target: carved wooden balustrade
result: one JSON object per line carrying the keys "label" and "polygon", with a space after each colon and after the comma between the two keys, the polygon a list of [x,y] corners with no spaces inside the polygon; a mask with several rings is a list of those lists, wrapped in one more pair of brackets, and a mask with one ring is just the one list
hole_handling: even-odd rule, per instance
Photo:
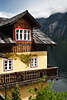
{"label": "carved wooden balustrade", "polygon": [[6,74],[8,73],[4,74],[1,74],[0,77],[0,86],[5,86],[5,85],[9,86],[13,86],[17,84],[24,85],[25,84],[34,83],[40,81],[40,79],[42,76],[47,75],[47,79],[51,79],[59,77],[58,76],[58,67],[53,67],[51,68],[44,69],[36,70],[31,70],[27,71],[17,72]]}

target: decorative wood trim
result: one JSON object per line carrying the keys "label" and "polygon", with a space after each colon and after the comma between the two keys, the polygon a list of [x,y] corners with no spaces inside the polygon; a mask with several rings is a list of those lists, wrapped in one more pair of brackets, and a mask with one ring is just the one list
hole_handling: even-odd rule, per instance
{"label": "decorative wood trim", "polygon": [[[32,28],[28,21],[26,21],[26,20],[22,18],[20,19],[14,24],[13,35],[14,38],[12,39],[16,40],[15,36],[16,38],[15,34],[15,30],[16,28],[23,29],[30,29],[31,31],[31,43],[32,41]],[[21,42],[23,41],[17,41],[18,42],[16,43]],[[27,42],[28,41],[24,41],[23,42]],[[29,43],[30,43],[30,42],[29,41]]]}
{"label": "decorative wood trim", "polygon": [[27,52],[31,51],[31,44],[26,44],[26,42],[24,46],[24,44],[19,44],[21,43],[17,44],[16,46],[13,46],[13,52]]}
{"label": "decorative wood trim", "polygon": [[[32,82],[35,83],[35,82],[38,82],[43,75],[47,75],[47,79],[53,79],[53,78],[57,78],[59,76],[57,75],[58,73],[57,73],[58,67],[55,68],[54,67],[48,70],[47,69],[29,70],[28,71],[20,71],[20,72],[8,73],[8,74],[0,74],[0,86],[4,86],[5,84],[7,84],[7,86],[11,86],[16,84],[23,84],[24,85],[24,84],[29,84],[29,83],[32,83]],[[48,72],[50,72],[48,73]],[[56,72],[54,73],[54,72]],[[35,81],[35,80],[37,80]],[[49,73],[50,73],[50,74]]]}

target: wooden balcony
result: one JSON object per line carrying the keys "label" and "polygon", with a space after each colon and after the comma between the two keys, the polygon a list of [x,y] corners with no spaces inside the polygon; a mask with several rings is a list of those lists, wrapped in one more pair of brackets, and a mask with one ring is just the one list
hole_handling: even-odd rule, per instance
{"label": "wooden balcony", "polygon": [[12,50],[14,53],[21,52],[27,52],[31,51],[31,43],[18,43],[14,46],[13,46]]}
{"label": "wooden balcony", "polygon": [[58,73],[59,67],[54,66],[56,67],[48,65],[47,68],[46,72],[47,72],[48,79],[52,79],[56,78],[57,80],[58,76]]}
{"label": "wooden balcony", "polygon": [[40,81],[40,79],[43,75],[47,75],[48,76],[47,79],[51,79],[59,77],[58,76],[58,67],[51,67],[51,68],[36,70],[32,70],[26,71],[18,72],[7,74],[1,74],[0,77],[0,86],[2,87],[6,85],[9,87],[10,86],[11,87],[17,84],[23,85],[32,83],[36,83],[36,82]]}
{"label": "wooden balcony", "polygon": [[[10,52],[18,53],[21,52],[30,52],[31,50],[31,43],[22,43],[10,44],[8,46],[8,42],[7,44],[1,44],[0,47],[0,51],[1,53]],[[4,48],[4,49],[3,50],[3,48]]]}

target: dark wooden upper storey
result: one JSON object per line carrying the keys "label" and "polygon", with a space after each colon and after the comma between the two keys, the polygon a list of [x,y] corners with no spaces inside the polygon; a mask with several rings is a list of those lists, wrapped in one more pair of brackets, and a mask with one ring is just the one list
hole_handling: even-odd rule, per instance
{"label": "dark wooden upper storey", "polygon": [[[8,52],[23,52],[34,50],[34,51],[38,50],[37,51],[41,50],[45,50],[46,46],[49,45],[55,45],[55,42],[54,42],[43,33],[37,28],[40,28],[41,26],[27,10],[26,11],[15,16],[9,19],[4,19],[0,18],[0,52],[5,52],[3,51]],[[5,47],[5,51],[4,49]],[[31,34],[28,34],[29,33]],[[38,48],[39,47],[41,48]]]}

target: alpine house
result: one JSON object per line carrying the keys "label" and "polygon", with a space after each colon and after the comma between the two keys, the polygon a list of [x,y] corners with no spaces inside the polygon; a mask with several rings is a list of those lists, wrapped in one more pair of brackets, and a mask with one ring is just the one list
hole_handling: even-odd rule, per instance
{"label": "alpine house", "polygon": [[[26,11],[15,16],[9,19],[7,18],[0,18],[0,87],[2,88],[7,85],[7,92],[11,92],[11,88],[15,86],[17,83],[21,87],[21,91],[23,91],[21,96],[23,100],[29,100],[27,99],[29,95],[27,92],[28,85],[29,87],[31,83],[33,84],[35,84],[31,86],[33,87],[38,82],[43,75],[47,75],[48,77],[46,78],[51,79],[56,78],[58,74],[58,67],[48,66],[47,63],[47,47],[55,45],[55,42],[54,42],[44,33],[39,30],[39,29],[41,26],[31,14],[26,10]],[[3,92],[4,95],[4,89],[1,93],[1,90],[0,91],[1,94]]]}

